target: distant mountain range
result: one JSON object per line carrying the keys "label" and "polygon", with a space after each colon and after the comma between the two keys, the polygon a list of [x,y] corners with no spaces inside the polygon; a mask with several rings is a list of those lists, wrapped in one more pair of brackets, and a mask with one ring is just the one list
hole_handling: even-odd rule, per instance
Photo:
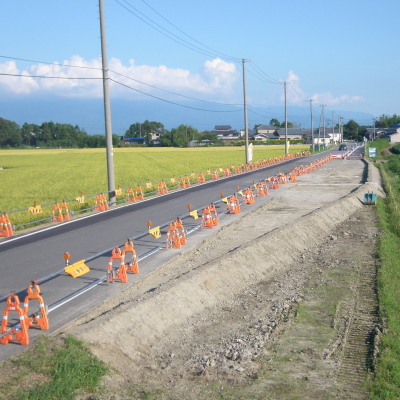
{"label": "distant mountain range", "polygon": [[[231,125],[232,129],[241,130],[244,126],[244,115],[243,110],[236,106],[237,111],[233,112],[220,112],[219,105],[192,103],[188,102],[182,107],[159,101],[146,101],[111,99],[111,109],[113,133],[123,135],[131,124],[147,120],[161,122],[169,130],[183,124],[190,125],[200,131],[213,130],[216,125]],[[22,97],[0,98],[0,117],[13,121],[22,126],[24,122],[39,124],[48,121],[77,125],[90,134],[104,134],[104,115],[102,99],[77,99],[57,97],[49,98],[33,98],[32,96]],[[281,108],[277,106],[262,108],[249,107],[248,114],[249,128],[253,128],[255,124],[268,124],[272,118],[284,121],[284,108],[282,104]],[[310,128],[311,120],[309,108],[288,105],[288,120],[305,128]],[[334,117],[335,125],[339,114],[343,117],[345,123],[351,118],[361,125],[371,125],[373,115],[368,113],[335,110]],[[313,114],[314,127],[318,127],[320,122],[320,108],[315,106]],[[327,110],[325,115],[327,120],[332,119],[332,111]],[[213,110],[214,112],[197,110],[192,108],[199,108],[203,110]],[[327,121],[327,127],[331,126],[331,122]],[[231,106],[229,110],[234,110],[235,106]]]}

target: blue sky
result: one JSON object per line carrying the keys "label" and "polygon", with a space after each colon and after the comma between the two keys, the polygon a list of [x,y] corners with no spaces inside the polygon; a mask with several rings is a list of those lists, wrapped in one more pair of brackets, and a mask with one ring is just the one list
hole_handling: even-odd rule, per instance
{"label": "blue sky", "polygon": [[[398,102],[400,55],[398,49],[398,20],[400,5],[399,0],[382,0],[379,4],[370,0],[312,0],[250,1],[204,0],[200,2],[181,0],[104,0],[105,8],[108,59],[110,71],[110,101],[132,103],[131,123],[148,119],[163,122],[157,110],[167,107],[177,125],[187,122],[200,130],[211,129],[206,119],[215,120],[215,114],[203,110],[226,111],[218,114],[221,124],[242,113],[243,94],[241,58],[252,60],[246,63],[247,94],[250,127],[256,123],[268,123],[271,118],[278,117],[271,107],[284,107],[282,82],[287,81],[287,93],[289,120],[306,126],[309,122],[292,110],[301,107],[309,111],[309,100],[313,98],[313,108],[317,125],[322,104],[326,104],[326,118],[335,118],[343,112],[364,112],[370,114],[372,119],[358,122],[371,125],[373,116],[400,114]],[[49,0],[2,2],[0,74],[24,75],[29,77],[0,75],[0,100],[8,100],[17,109],[19,100],[25,104],[51,98],[61,113],[64,104],[71,104],[71,99],[101,101],[102,85],[100,78],[101,58],[98,0],[71,0],[64,2]],[[75,124],[73,110],[65,108],[64,122]],[[151,104],[151,112],[138,111],[140,102]],[[32,75],[87,79],[40,79]],[[0,108],[0,117],[17,114],[4,107],[5,116]],[[122,126],[118,120],[113,119],[113,125]]]}

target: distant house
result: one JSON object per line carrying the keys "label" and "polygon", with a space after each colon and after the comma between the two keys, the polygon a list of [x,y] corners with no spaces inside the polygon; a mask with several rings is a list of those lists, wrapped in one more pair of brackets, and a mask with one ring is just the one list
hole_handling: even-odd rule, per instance
{"label": "distant house", "polygon": [[163,135],[165,130],[162,128],[157,128],[157,129],[150,131],[151,138],[150,140],[154,142],[160,140],[161,135]]}
{"label": "distant house", "polygon": [[[325,134],[323,129],[314,129],[314,134],[313,136],[314,140],[314,144],[336,144],[342,142],[342,133],[340,133],[338,129],[328,128],[325,129]],[[308,144],[312,144],[311,129],[303,129],[303,136]]]}
{"label": "distant house", "polygon": [[400,143],[400,122],[398,122],[387,128],[387,129],[386,133],[381,135],[381,138],[389,140],[390,143]]}
{"label": "distant house", "polygon": [[223,141],[227,141],[238,140],[240,139],[239,133],[235,130],[232,129],[230,125],[215,125],[215,130],[211,132],[215,134],[216,134],[218,139]]}
{"label": "distant house", "polygon": [[[303,130],[299,128],[288,128],[287,131],[287,136],[288,140],[299,140],[303,139]],[[286,135],[286,131],[285,128],[280,128],[276,130],[276,133],[278,137],[278,139],[285,139]]]}
{"label": "distant house", "polygon": [[270,125],[261,125],[256,128],[257,134],[274,134],[278,128],[276,126]]}
{"label": "distant house", "polygon": [[382,135],[386,134],[388,129],[387,128],[369,127],[365,129],[367,130],[366,131],[367,137],[371,140],[373,140],[381,138]]}

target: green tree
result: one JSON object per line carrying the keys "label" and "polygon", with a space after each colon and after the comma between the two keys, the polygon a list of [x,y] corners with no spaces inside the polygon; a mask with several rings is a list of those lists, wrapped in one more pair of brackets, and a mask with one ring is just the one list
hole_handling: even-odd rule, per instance
{"label": "green tree", "polygon": [[160,122],[146,120],[142,123],[137,122],[133,124],[129,126],[129,128],[125,133],[124,138],[129,138],[148,137],[149,134],[157,129],[164,129],[164,125]]}
{"label": "green tree", "polygon": [[[285,128],[285,122],[280,123],[277,119],[274,118],[270,120],[270,125],[272,126],[276,126],[278,128]],[[293,128],[294,126],[294,124],[293,123],[288,121],[287,124],[288,128]]]}
{"label": "green tree", "polygon": [[343,125],[343,135],[345,139],[350,140],[363,141],[366,134],[366,130],[365,126],[360,126],[357,122],[353,120],[349,120],[347,124]]}
{"label": "green tree", "polygon": [[16,147],[22,145],[22,138],[19,126],[15,122],[0,118],[0,146],[4,147],[7,146]]}
{"label": "green tree", "polygon": [[389,127],[394,124],[398,122],[400,122],[400,116],[395,114],[391,117],[384,115],[380,116],[378,120],[376,120],[375,125],[375,127],[385,128]]}

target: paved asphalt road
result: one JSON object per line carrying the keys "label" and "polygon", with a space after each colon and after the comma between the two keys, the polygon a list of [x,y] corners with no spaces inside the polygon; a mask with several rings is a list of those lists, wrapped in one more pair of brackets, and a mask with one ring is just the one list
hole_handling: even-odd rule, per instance
{"label": "paved asphalt road", "polygon": [[[129,284],[133,284],[163,264],[216,231],[205,228],[199,229],[188,237],[188,244],[180,249],[163,249],[147,257],[149,252],[164,244],[167,224],[178,216],[182,217],[188,213],[188,205],[192,205],[192,210],[198,209],[200,217],[204,206],[219,200],[221,192],[228,196],[240,189],[244,189],[252,185],[253,181],[260,181],[279,172],[288,172],[296,165],[307,164],[329,153],[325,153],[305,158],[288,161],[276,165],[207,183],[140,202],[117,207],[107,211],[95,214],[27,234],[0,240],[0,298],[14,291],[18,294],[22,304],[30,281],[40,279],[63,269],[65,265],[63,257],[64,252],[70,252],[72,263],[83,259],[90,260],[86,263],[91,269],[89,273],[75,279],[62,272],[43,280],[40,285],[45,304],[49,307],[50,331],[54,331],[86,312],[121,290],[124,285],[118,282],[101,284],[59,307],[56,305],[71,294],[86,287],[106,274],[111,248],[117,245],[121,247],[127,238],[132,238],[140,261],[140,275],[129,274]],[[257,198],[255,204],[243,206],[241,214],[221,216],[221,226],[227,224],[264,204],[273,198],[275,191],[271,191],[269,196]],[[0,347],[0,361],[22,350],[23,346],[11,344]],[[147,231],[147,221],[152,221],[152,227],[161,226],[162,237],[156,240],[150,235],[141,235]],[[194,228],[202,222],[186,216],[183,220],[186,231]],[[226,209],[226,204],[218,202],[217,211],[222,214]],[[38,330],[30,329],[30,337],[34,338],[42,333]],[[5,308],[5,299],[0,301],[0,311]],[[37,304],[32,302],[32,312]]]}

